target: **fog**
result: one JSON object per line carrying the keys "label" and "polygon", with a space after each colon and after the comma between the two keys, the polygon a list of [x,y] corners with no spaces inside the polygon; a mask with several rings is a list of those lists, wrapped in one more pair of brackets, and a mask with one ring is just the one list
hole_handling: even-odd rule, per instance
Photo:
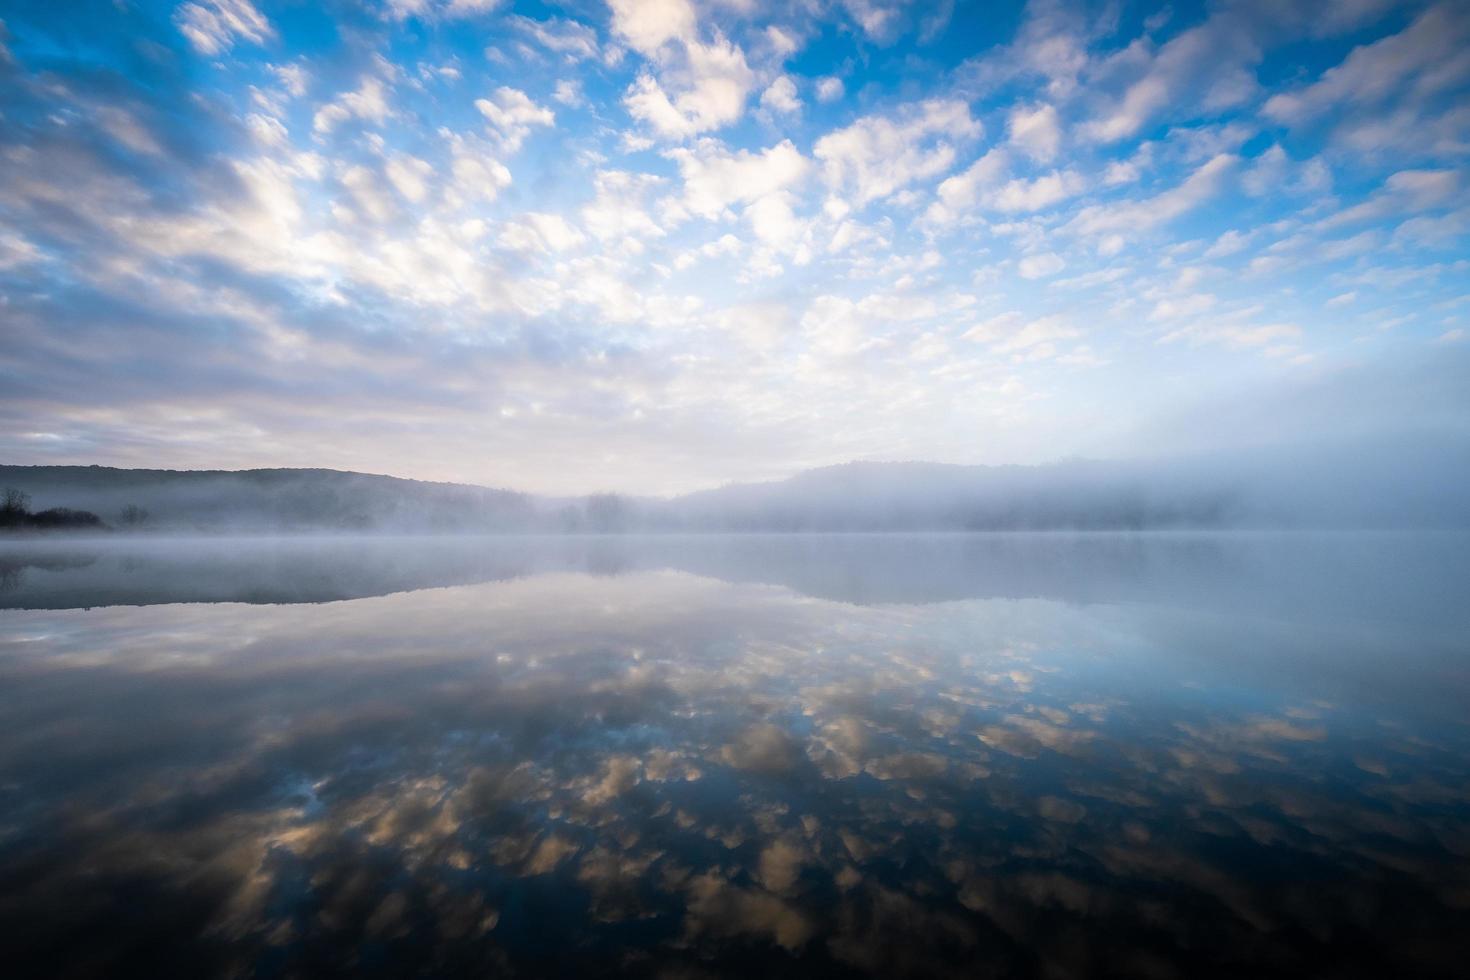
{"label": "fog", "polygon": [[1422,528],[1470,526],[1470,500],[1462,489],[1470,478],[1470,438],[1422,433],[1133,460],[1072,460],[1037,466],[967,466],[910,462],[858,462],[802,472],[782,481],[733,485],[669,498],[636,497],[604,493],[557,498],[489,488],[326,470],[174,471],[76,467],[0,466],[0,485],[24,492],[32,509],[67,508],[95,513],[113,530],[162,533],[259,533],[306,532],[455,533],[796,532],[1227,529],[1232,528]]}

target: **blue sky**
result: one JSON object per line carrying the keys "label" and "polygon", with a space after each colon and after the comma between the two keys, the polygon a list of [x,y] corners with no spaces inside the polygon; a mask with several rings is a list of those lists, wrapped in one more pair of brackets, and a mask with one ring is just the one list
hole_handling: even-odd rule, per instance
{"label": "blue sky", "polygon": [[1470,176],[1470,5],[1459,3],[976,4],[768,3],[752,0],[523,4],[485,0],[11,2],[0,40],[0,460],[173,467],[328,466],[550,491],[672,492],[861,458],[989,463],[1191,452],[1370,433],[1470,429]]}

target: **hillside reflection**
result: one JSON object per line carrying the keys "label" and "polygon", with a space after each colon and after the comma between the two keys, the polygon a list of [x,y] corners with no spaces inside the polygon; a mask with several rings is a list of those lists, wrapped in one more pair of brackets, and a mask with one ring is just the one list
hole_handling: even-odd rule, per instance
{"label": "hillside reflection", "polygon": [[[1453,975],[1470,900],[1470,776],[1464,607],[1443,602],[1450,551],[1358,551],[1376,563],[1284,547],[1280,563],[1211,542],[1131,543],[1118,552],[959,552],[942,578],[950,592],[918,604],[927,572],[892,560],[883,572],[813,550],[758,581],[709,547],[697,572],[624,548],[614,569],[565,571],[549,558],[456,571],[473,583],[325,604],[123,606],[5,612],[0,654],[0,947],[22,973],[195,975],[444,974],[1067,976],[1102,975]],[[154,580],[109,553],[25,575],[118,577],[117,596]],[[322,594],[335,586],[299,564],[282,568]],[[834,601],[844,586],[869,605]]]}

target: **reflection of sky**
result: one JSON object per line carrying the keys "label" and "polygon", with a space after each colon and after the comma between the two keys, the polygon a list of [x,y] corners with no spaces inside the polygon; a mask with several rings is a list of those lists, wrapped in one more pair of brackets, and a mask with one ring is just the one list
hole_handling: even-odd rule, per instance
{"label": "reflection of sky", "polygon": [[[356,969],[547,973],[578,967],[633,974],[752,970],[972,975],[977,961],[999,974],[1184,974],[1339,965],[1338,972],[1449,968],[1457,923],[1470,903],[1470,768],[1464,724],[1420,712],[1413,700],[1354,690],[1354,669],[1334,670],[1319,626],[1242,611],[1233,627],[1216,611],[1130,601],[1086,605],[1032,597],[852,606],[769,585],[724,581],[666,569],[607,576],[558,573],[334,603],[289,606],[183,605],[7,612],[0,648],[0,921],[8,952],[91,971],[159,967],[162,946],[187,935],[191,962],[271,974]],[[1424,667],[1411,632],[1379,649],[1409,675]],[[1319,676],[1316,686],[1296,680],[1302,662]]]}

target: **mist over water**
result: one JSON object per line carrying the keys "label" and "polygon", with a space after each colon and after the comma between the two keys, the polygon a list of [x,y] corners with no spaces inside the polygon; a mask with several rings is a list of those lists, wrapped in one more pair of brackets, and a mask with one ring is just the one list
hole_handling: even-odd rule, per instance
{"label": "mist over water", "polygon": [[1456,975],[1470,894],[1469,553],[1463,534],[804,535],[48,541],[0,548],[0,947],[22,973],[291,976],[332,974],[1002,976]]}
{"label": "mist over water", "polygon": [[105,527],[137,534],[523,534],[775,532],[1100,531],[1186,529],[1470,529],[1470,443],[1454,433],[1406,430],[1337,440],[1293,441],[1246,450],[1207,451],[1118,460],[1073,460],[1034,466],[967,466],[919,462],[856,462],[810,470],[776,481],[738,483],[664,498],[597,492],[577,496],[551,497],[503,489],[319,469],[207,470],[130,470],[91,466],[0,466],[0,485],[22,492],[36,509],[67,508],[93,513]]}

